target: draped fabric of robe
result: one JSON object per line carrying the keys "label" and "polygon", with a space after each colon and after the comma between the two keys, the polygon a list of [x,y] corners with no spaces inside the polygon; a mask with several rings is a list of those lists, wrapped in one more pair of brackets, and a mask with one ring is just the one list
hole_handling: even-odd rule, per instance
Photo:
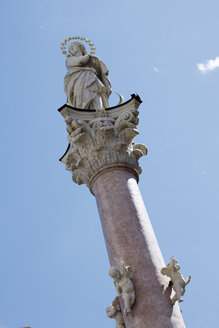
{"label": "draped fabric of robe", "polygon": [[66,75],[64,81],[64,89],[68,99],[68,103],[72,106],[77,108],[88,109],[92,109],[105,108],[109,107],[108,98],[111,92],[110,82],[106,75],[107,73],[107,69],[104,63],[100,61],[100,66],[102,79],[103,83],[99,78],[98,79],[96,70],[92,67],[87,67],[79,66],[80,58],[75,58],[75,59],[71,57],[71,65],[68,65],[68,59],[66,64],[69,71]]}

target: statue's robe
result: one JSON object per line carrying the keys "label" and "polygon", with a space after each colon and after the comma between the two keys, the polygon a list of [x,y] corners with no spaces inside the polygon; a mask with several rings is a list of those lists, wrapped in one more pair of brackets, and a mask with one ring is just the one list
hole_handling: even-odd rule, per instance
{"label": "statue's robe", "polygon": [[66,93],[69,104],[74,107],[84,109],[97,109],[110,107],[109,106],[108,98],[111,93],[111,85],[108,76],[108,70],[105,64],[96,57],[91,57],[86,63],[87,55],[83,56],[77,57],[71,57],[67,59],[66,64],[68,71],[65,77],[64,82],[64,89]]}

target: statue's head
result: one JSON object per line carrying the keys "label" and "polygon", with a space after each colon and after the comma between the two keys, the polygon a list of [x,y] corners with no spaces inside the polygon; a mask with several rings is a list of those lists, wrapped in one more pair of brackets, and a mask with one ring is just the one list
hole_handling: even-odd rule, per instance
{"label": "statue's head", "polygon": [[121,312],[121,309],[119,301],[118,296],[116,297],[115,298],[112,303],[112,305],[117,312]]}
{"label": "statue's head", "polygon": [[106,313],[109,318],[113,318],[116,314],[116,310],[115,310],[114,306],[111,305],[106,308]]}
{"label": "statue's head", "polygon": [[115,267],[111,267],[109,270],[109,276],[112,277],[112,278],[117,280],[121,278],[121,274],[119,270]]}
{"label": "statue's head", "polygon": [[85,46],[81,43],[76,41],[71,43],[70,44],[68,48],[69,53],[70,53],[74,56],[79,56],[86,55],[87,53]]}
{"label": "statue's head", "polygon": [[172,267],[175,271],[179,271],[180,269],[180,267],[177,261],[173,255],[171,258],[171,262],[170,263]]}

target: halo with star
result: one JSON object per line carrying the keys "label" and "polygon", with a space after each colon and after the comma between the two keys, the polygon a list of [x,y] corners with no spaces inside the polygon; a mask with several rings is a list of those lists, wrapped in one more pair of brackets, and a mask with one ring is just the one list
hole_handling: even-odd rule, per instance
{"label": "halo with star", "polygon": [[74,40],[79,41],[79,40],[83,41],[89,45],[91,49],[90,54],[95,54],[96,47],[95,49],[94,44],[95,43],[93,43],[89,40],[83,37],[75,36],[73,37],[68,37],[70,38],[63,40],[65,41],[61,43],[61,49],[63,54],[67,56],[65,57],[70,57],[70,53],[69,55],[66,49],[66,46],[68,42]]}

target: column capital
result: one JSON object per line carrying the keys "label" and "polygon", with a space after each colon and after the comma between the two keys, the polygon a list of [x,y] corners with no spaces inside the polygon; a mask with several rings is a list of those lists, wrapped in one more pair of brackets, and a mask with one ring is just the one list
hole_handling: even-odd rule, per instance
{"label": "column capital", "polygon": [[136,175],[141,174],[141,169],[138,162],[139,157],[147,154],[147,148],[142,144],[134,144],[133,140],[135,136],[139,134],[137,127],[139,121],[138,116],[138,108],[141,102],[140,98],[134,94],[130,100],[120,105],[106,109],[92,110],[77,109],[66,104],[58,110],[64,118],[67,125],[68,139],[69,145],[65,153],[59,160],[65,164],[67,170],[71,171],[73,181],[78,184],[85,184],[89,187],[95,176],[106,167],[116,167],[117,163],[119,168],[121,165],[126,169],[132,168]]}

